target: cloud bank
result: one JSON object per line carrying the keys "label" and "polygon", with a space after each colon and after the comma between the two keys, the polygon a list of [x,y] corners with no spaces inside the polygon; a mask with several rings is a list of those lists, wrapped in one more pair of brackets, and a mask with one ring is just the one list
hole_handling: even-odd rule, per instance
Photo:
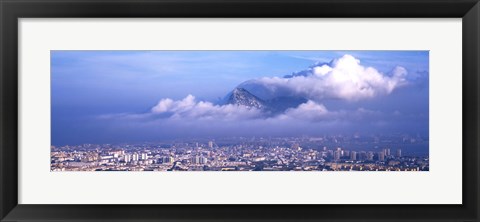
{"label": "cloud bank", "polygon": [[242,106],[230,104],[224,105],[214,105],[213,103],[204,101],[196,101],[195,96],[189,95],[181,100],[175,101],[168,98],[160,100],[151,110],[151,114],[166,114],[169,118],[178,119],[186,118],[191,119],[220,119],[227,120],[250,119],[262,116],[262,111],[258,109]]}
{"label": "cloud bank", "polygon": [[[245,106],[232,104],[216,104],[206,101],[197,101],[193,95],[189,95],[180,100],[173,100],[169,98],[162,99],[151,109],[149,114],[162,118],[179,119],[203,119],[221,120],[223,121],[273,118],[278,120],[293,119],[312,121],[322,121],[330,119],[346,118],[348,111],[329,111],[321,101],[328,99],[332,99],[348,101],[358,101],[387,95],[400,86],[407,84],[406,77],[407,73],[406,69],[398,66],[388,75],[383,74],[374,68],[362,66],[359,60],[350,55],[345,55],[328,63],[316,64],[308,69],[283,77],[267,77],[250,80],[240,85],[261,98],[268,99],[283,96],[291,96],[307,98],[307,102],[294,107],[289,108],[282,113],[275,116],[271,116],[263,110]],[[351,112],[358,117],[369,112],[362,112],[357,109]]]}
{"label": "cloud bank", "polygon": [[264,99],[268,99],[278,95],[291,96],[299,96],[316,101],[321,101],[325,99],[337,99],[351,101],[356,101],[373,98],[378,96],[390,94],[395,89],[407,83],[406,79],[407,71],[404,67],[397,66],[388,76],[371,67],[366,67],[362,66],[359,60],[350,55],[345,55],[341,57],[333,60],[329,63],[323,63],[317,64],[307,69],[282,78],[280,77],[267,77],[250,80],[241,84],[241,86],[249,90],[258,92],[258,96]]}

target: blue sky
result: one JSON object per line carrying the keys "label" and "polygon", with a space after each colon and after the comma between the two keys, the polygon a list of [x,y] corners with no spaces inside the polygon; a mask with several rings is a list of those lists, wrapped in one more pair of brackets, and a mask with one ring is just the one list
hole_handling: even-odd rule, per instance
{"label": "blue sky", "polygon": [[[282,122],[283,126],[290,129],[305,129],[304,135],[329,131],[342,132],[358,131],[381,132],[385,131],[428,134],[428,90],[429,60],[428,51],[51,51],[52,145],[91,143],[109,143],[160,140],[164,138],[198,137],[206,137],[240,135],[257,126],[278,128],[278,122]],[[216,106],[216,102],[242,83],[249,81],[267,87],[283,87],[288,90],[294,90],[313,102],[301,107],[316,109],[315,121],[303,118],[310,115],[292,109],[289,114],[302,115],[298,120],[288,115],[289,120],[270,118],[254,118],[255,114],[250,112],[246,121],[243,114],[231,119],[226,120],[224,114],[217,116],[205,116],[206,110],[199,110],[198,102],[210,102],[208,113],[226,113],[229,107]],[[360,63],[361,68],[373,67],[375,76],[386,77],[385,81],[361,80],[371,88],[373,94],[349,98],[349,94],[332,91],[349,89],[342,85],[335,87],[325,87],[328,81],[324,79],[320,83],[326,89],[314,94],[307,92],[298,92],[299,83],[281,84],[285,75],[308,69],[315,64],[329,63],[333,60],[341,58],[349,54]],[[192,103],[191,110],[183,110],[179,118],[174,107],[182,101]],[[166,104],[167,98],[171,100],[168,109],[161,115],[152,111],[153,107]],[[208,124],[209,119],[227,121],[214,129],[201,127]],[[402,67],[401,79],[388,79],[397,73],[396,67]],[[393,91],[380,85],[394,82]],[[317,117],[318,112],[322,112],[323,107],[328,111],[328,115]],[[288,133],[288,129],[277,133],[271,130],[274,135]],[[366,117],[360,111],[377,114]],[[357,121],[349,118],[354,114],[359,114]],[[187,95],[193,95],[193,101],[186,101]],[[314,85],[302,88],[308,91]],[[225,135],[216,132],[232,132]],[[167,112],[171,116],[163,118]],[[361,95],[354,91],[352,95]],[[328,118],[336,121],[323,120]]]}

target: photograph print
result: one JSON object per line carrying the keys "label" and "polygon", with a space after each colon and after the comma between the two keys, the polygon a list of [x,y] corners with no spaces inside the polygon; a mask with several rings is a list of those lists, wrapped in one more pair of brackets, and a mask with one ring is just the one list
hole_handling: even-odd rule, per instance
{"label": "photograph print", "polygon": [[51,55],[51,171],[396,171],[429,171],[429,51],[324,51],[320,50],[294,51],[261,50],[243,51],[187,51],[52,50]]}

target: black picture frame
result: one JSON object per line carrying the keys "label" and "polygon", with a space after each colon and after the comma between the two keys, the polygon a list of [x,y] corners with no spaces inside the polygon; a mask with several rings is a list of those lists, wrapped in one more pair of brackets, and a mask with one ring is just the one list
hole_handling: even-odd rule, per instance
{"label": "black picture frame", "polygon": [[[479,221],[479,139],[479,100],[480,6],[477,0],[289,0],[116,0],[0,0],[1,32],[0,119],[0,221],[191,221]],[[463,149],[463,204],[459,205],[34,205],[18,204],[18,103],[18,18],[53,18],[69,18],[178,17],[201,17],[224,18],[230,17],[289,18],[299,17],[308,18],[316,17],[405,18],[462,18],[463,63],[462,67]]]}

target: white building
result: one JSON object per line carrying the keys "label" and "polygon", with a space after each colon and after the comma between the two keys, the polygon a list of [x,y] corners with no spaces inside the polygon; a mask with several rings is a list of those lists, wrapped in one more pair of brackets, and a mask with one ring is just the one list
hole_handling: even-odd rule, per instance
{"label": "white building", "polygon": [[138,161],[139,159],[139,154],[138,153],[134,153],[132,156],[132,161]]}

